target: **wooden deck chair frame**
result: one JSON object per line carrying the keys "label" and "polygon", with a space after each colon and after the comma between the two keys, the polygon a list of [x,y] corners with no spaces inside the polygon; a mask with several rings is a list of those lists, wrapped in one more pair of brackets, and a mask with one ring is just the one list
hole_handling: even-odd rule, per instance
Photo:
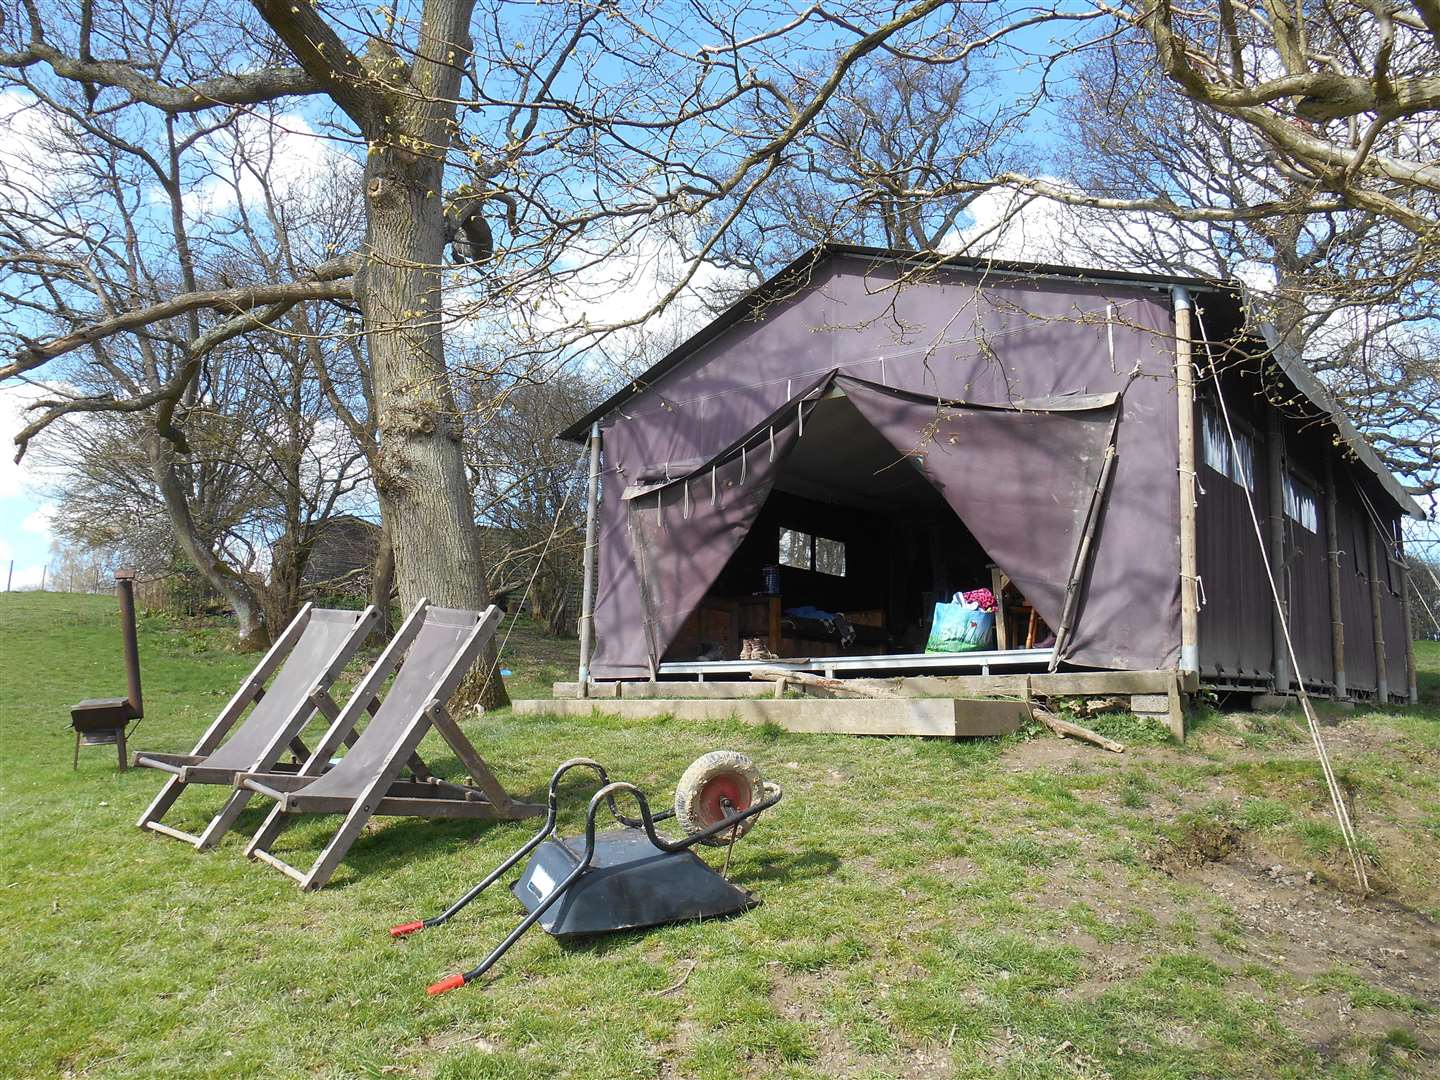
{"label": "wooden deck chair frame", "polygon": [[[309,602],[302,607],[187,755],[141,751],[134,756],[136,766],[153,768],[172,774],[137,822],[137,826],[190,844],[202,851],[215,847],[234,823],[254,793],[234,788],[237,776],[246,771],[273,770],[288,745],[303,760],[311,755],[299,735],[316,711],[332,722],[341,710],[328,691],[348,663],[374,630],[380,613],[371,605],[359,613],[353,630],[340,642],[312,681],[308,693],[298,698],[275,726],[274,733],[247,769],[213,768],[205,764],[248,709],[265,695],[265,684],[295,650],[316,609]],[[233,789],[228,799],[199,836],[161,823],[161,819],[191,784],[220,785]]]}
{"label": "wooden deck chair frame", "polygon": [[[306,890],[323,888],[372,816],[414,816],[477,819],[518,820],[543,815],[546,807],[513,799],[444,707],[493,635],[502,615],[493,605],[480,615],[459,650],[430,688],[426,701],[418,706],[399,729],[381,766],[355,797],[307,795],[304,788],[317,778],[364,713],[373,710],[381,683],[397,668],[401,655],[420,632],[430,605],[421,599],[297,775],[257,773],[236,777],[237,785],[275,800],[276,805],[244,849],[247,855],[285,873]],[[292,814],[345,814],[344,820],[308,871],[300,871],[267,850]],[[461,762],[476,786],[455,783],[432,776],[418,759],[417,747],[433,725]],[[411,761],[422,765],[414,781],[400,781],[400,771]]]}

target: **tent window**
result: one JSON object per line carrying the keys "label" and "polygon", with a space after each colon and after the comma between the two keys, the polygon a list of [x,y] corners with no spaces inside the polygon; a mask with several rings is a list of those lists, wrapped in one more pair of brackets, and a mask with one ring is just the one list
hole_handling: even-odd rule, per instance
{"label": "tent window", "polygon": [[788,528],[780,528],[779,561],[781,565],[807,570],[811,568],[811,546],[812,538],[809,534]]}
{"label": "tent window", "polygon": [[1203,461],[1209,468],[1246,488],[1252,494],[1255,490],[1255,456],[1254,441],[1249,433],[1241,429],[1235,430],[1235,451],[1232,452],[1228,433],[1222,419],[1214,409],[1207,406],[1202,410]]}
{"label": "tent window", "polygon": [[782,527],[780,531],[778,560],[781,565],[804,570],[810,570],[833,576],[846,576],[845,544],[841,541],[816,536],[797,530]]}
{"label": "tent window", "polygon": [[1202,412],[1203,454],[1204,463],[1212,470],[1224,476],[1230,475],[1230,457],[1228,439],[1221,420],[1211,408],[1205,407]]}
{"label": "tent window", "polygon": [[845,544],[840,541],[818,537],[815,541],[815,570],[824,574],[843,577],[846,573]]}
{"label": "tent window", "polygon": [[1255,455],[1254,442],[1250,435],[1243,431],[1237,431],[1235,439],[1236,452],[1232,457],[1230,477],[1251,493],[1255,493]]}
{"label": "tent window", "polygon": [[1318,534],[1318,498],[1313,488],[1294,474],[1287,471],[1284,477],[1283,490],[1285,515],[1310,532]]}

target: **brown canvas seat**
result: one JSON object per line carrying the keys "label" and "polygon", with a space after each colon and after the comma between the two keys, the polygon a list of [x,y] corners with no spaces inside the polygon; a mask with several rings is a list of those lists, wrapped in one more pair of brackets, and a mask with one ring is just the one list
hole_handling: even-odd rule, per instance
{"label": "brown canvas seat", "polygon": [[[512,800],[444,707],[495,632],[501,615],[494,605],[482,612],[434,607],[421,600],[297,774],[256,771],[236,777],[237,786],[275,800],[276,805],[247,846],[246,853],[288,874],[307,890],[324,886],[370,818],[376,815],[518,820],[542,814],[545,807]],[[268,847],[284,825],[285,814],[345,814],[343,823],[308,871],[299,871],[269,852]],[[432,776],[415,752],[432,724],[455,753],[475,783],[472,787]],[[376,709],[380,687],[404,654],[393,684]],[[374,715],[355,738],[355,725],[368,710]],[[351,742],[344,756],[331,767],[331,759],[344,742]],[[409,764],[413,778],[402,781],[401,772]]]}
{"label": "brown canvas seat", "polygon": [[[254,794],[247,790],[233,790],[224,805],[199,836],[159,823],[162,817],[190,784],[234,786],[238,774],[260,770],[274,770],[288,746],[301,761],[310,755],[299,736],[317,710],[332,722],[340,710],[327,691],[377,624],[378,614],[372,606],[363,611],[318,609],[306,603],[188,754],[141,751],[135,754],[134,765],[172,773],[136,825],[192,844],[202,851],[217,844]],[[253,709],[227,740],[226,735],[253,702]]]}

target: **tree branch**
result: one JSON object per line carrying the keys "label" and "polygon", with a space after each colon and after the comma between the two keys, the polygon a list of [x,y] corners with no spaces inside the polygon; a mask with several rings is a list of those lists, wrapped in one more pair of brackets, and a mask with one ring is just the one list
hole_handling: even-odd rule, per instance
{"label": "tree branch", "polygon": [[[18,352],[11,363],[0,368],[0,381],[36,368],[61,355],[119,333],[136,330],[179,315],[205,308],[224,310],[247,311],[261,305],[284,303],[287,307],[301,301],[354,298],[354,282],[342,279],[354,277],[357,263],[350,256],[323,264],[315,269],[308,280],[183,293],[145,308],[131,310],[86,326],[46,343],[34,344]],[[255,324],[255,318],[246,316],[238,333]]]}
{"label": "tree branch", "polygon": [[317,12],[308,0],[251,0],[252,6],[289,49],[309,77],[322,87],[368,137],[377,132],[379,115],[384,113],[385,96],[380,90],[381,84]]}
{"label": "tree branch", "polygon": [[243,74],[227,74],[185,86],[170,86],[146,77],[131,62],[79,59],[65,55],[41,39],[35,39],[22,51],[0,53],[0,67],[22,69],[43,62],[59,77],[91,86],[105,86],[127,92],[135,102],[149,105],[169,114],[194,113],[218,106],[240,106],[257,104],[285,97],[316,95],[326,90],[321,82],[300,68],[266,68]]}

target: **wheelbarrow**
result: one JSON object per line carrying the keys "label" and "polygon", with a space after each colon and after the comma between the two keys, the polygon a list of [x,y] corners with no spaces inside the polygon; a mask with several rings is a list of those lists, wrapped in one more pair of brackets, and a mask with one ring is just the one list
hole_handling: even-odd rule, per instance
{"label": "wheelbarrow", "polygon": [[[547,818],[538,832],[487,876],[437,916],[393,926],[389,933],[397,939],[448,922],[527,855],[532,856],[511,890],[527,911],[521,921],[478,966],[430,985],[426,991],[433,996],[460,987],[486,974],[535,923],[557,938],[594,935],[738,913],[759,902],[749,893],[726,881],[733,844],[752,827],[758,815],[782,799],[781,786],[763,780],[749,757],[730,751],[716,751],[696,759],[681,778],[672,808],[653,814],[646,795],[632,783],[612,782],[602,764],[587,758],[571,758],[556,769],[549,784]],[[560,780],[573,769],[589,769],[597,775],[599,786],[588,802],[584,837],[555,837]],[[726,847],[725,868],[717,874],[690,849],[701,844]],[[656,822],[674,817],[686,835],[673,841],[656,832]],[[625,816],[617,805],[616,796],[632,796],[639,810],[639,819]],[[621,828],[597,834],[597,819],[603,806]]]}

